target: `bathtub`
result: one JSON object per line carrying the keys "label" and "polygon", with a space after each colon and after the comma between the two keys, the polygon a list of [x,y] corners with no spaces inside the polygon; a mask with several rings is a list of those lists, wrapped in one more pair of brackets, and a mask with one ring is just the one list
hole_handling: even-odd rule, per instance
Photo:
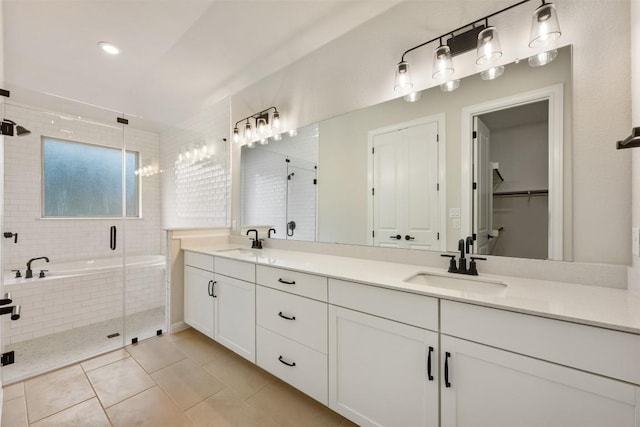
{"label": "bathtub", "polygon": [[[157,267],[165,265],[165,256],[161,255],[142,255],[140,256],[130,256],[124,261],[122,257],[114,257],[59,263],[45,263],[40,259],[38,264],[33,266],[33,278],[37,280],[40,270],[48,270],[45,277],[73,276],[115,271],[123,267],[123,262],[126,261],[126,268]],[[24,278],[24,269],[21,270],[23,277],[19,279],[15,279],[15,274],[11,272],[5,273],[5,285],[19,283],[32,280]]]}

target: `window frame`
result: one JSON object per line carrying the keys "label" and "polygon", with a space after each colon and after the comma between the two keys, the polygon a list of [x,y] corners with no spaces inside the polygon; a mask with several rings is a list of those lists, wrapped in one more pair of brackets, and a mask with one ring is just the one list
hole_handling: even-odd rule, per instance
{"label": "window frame", "polygon": [[134,150],[126,150],[125,147],[116,147],[100,144],[45,135],[41,135],[40,149],[40,220],[96,220],[105,219],[105,220],[122,219],[128,220],[135,219],[142,219],[142,181],[139,174],[135,174],[135,187],[137,191],[136,203],[137,205],[137,214],[133,216],[126,216],[126,204],[124,207],[125,214],[123,215],[121,210],[120,215],[114,216],[105,215],[101,216],[51,216],[45,215],[45,163],[44,148],[45,140],[49,140],[115,150],[125,154],[122,165],[123,173],[122,186],[124,187],[122,195],[126,194],[126,153],[135,153],[135,166],[134,170],[139,170],[141,162],[141,155],[140,151]]}

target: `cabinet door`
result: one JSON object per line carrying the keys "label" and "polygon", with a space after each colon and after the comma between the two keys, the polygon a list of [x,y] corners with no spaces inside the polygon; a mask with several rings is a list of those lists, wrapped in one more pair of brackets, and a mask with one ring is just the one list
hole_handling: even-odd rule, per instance
{"label": "cabinet door", "polygon": [[438,337],[436,333],[411,326],[331,305],[329,309],[329,407],[362,426],[398,426],[409,427],[438,425]]}
{"label": "cabinet door", "polygon": [[640,388],[625,383],[532,358],[443,335],[441,339],[442,374],[441,378],[442,426],[470,426],[569,427],[636,426],[639,402]]}
{"label": "cabinet door", "polygon": [[215,337],[213,328],[214,322],[214,298],[210,296],[213,283],[213,273],[189,266],[185,266],[184,273],[184,319],[186,323],[211,338]]}
{"label": "cabinet door", "polygon": [[255,284],[217,274],[216,273],[214,294],[216,299],[215,334],[214,339],[250,361],[255,362]]}

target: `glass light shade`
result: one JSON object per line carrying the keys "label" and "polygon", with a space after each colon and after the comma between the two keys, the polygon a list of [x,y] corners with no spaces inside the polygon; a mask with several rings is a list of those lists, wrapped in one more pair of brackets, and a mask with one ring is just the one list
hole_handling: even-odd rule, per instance
{"label": "glass light shade", "polygon": [[249,148],[253,148],[255,147],[255,143],[254,141],[250,141],[247,143],[247,147]]}
{"label": "glass light shade", "polygon": [[288,132],[290,137],[294,137],[297,136],[297,129],[293,129]]}
{"label": "glass light shade", "polygon": [[259,140],[259,144],[262,145],[267,145],[269,141],[268,142],[268,138],[263,138]]}
{"label": "glass light shade", "polygon": [[275,134],[274,134],[272,138],[274,141],[278,141],[282,140],[282,135],[279,133]]}
{"label": "glass light shade", "polygon": [[492,80],[497,78],[501,76],[504,72],[505,67],[501,65],[499,66],[493,67],[488,69],[481,72],[481,79],[484,80]]}
{"label": "glass light shade", "polygon": [[245,126],[244,133],[244,139],[247,140],[251,139],[253,135],[251,124],[248,121]]}
{"label": "glass light shade", "polygon": [[440,46],[434,50],[433,72],[432,77],[437,80],[441,80],[453,75],[454,71],[451,54],[449,46]]}
{"label": "glass light shade", "polygon": [[458,79],[456,80],[451,80],[444,83],[440,85],[440,89],[444,92],[451,92],[457,89],[460,85],[460,80]]}
{"label": "glass light shade", "polygon": [[502,56],[502,52],[498,36],[498,33],[495,27],[491,26],[484,29],[478,35],[476,64],[483,65],[494,62]]}
{"label": "glass light shade", "polygon": [[546,3],[537,8],[534,13],[532,19],[532,25],[531,29],[529,47],[534,48],[544,47],[561,36],[561,32],[556,12],[555,5],[551,3]]}
{"label": "glass light shade", "polygon": [[276,111],[276,112],[273,113],[272,120],[272,126],[271,124],[272,129],[276,130],[280,128],[280,113]]}
{"label": "glass light shade", "polygon": [[421,92],[417,91],[414,91],[409,94],[404,96],[404,100],[407,102],[417,102],[421,97]]}
{"label": "glass light shade", "polygon": [[543,66],[553,61],[557,56],[557,50],[554,49],[549,51],[540,53],[532,56],[528,58],[528,62],[530,66],[535,67]]}
{"label": "glass light shade", "polygon": [[266,122],[264,118],[259,118],[258,120],[257,118],[257,122],[256,126],[258,135],[265,135],[267,131]]}
{"label": "glass light shade", "polygon": [[234,127],[233,132],[233,137],[232,135],[233,142],[238,143],[240,139],[239,129],[236,127]]}
{"label": "glass light shade", "polygon": [[405,61],[403,61],[399,63],[398,62],[395,74],[395,78],[394,91],[405,91],[411,89],[413,86],[409,64]]}

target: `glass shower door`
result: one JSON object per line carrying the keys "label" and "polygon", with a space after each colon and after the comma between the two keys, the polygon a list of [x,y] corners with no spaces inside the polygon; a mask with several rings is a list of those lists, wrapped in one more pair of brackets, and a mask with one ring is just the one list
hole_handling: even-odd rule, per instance
{"label": "glass shower door", "polygon": [[1,294],[12,300],[4,307],[21,306],[20,316],[3,315],[0,319],[2,325],[3,383],[8,384],[121,347],[124,342],[123,316],[124,310],[124,229],[123,211],[127,211],[123,189],[128,174],[123,167],[123,125],[118,123],[114,112],[12,87],[11,98],[5,101],[3,118],[13,121],[13,136],[4,136],[4,172],[3,273]]}

